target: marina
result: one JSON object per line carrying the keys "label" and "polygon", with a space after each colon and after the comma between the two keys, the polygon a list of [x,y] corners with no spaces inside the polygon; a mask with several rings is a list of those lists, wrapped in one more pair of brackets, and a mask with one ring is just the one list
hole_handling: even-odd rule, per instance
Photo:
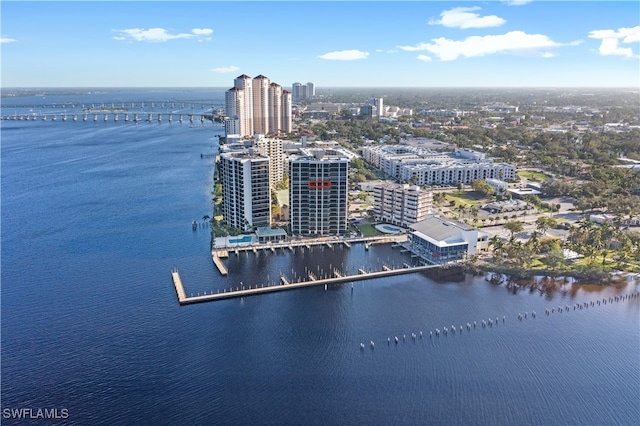
{"label": "marina", "polygon": [[[411,265],[418,261],[392,244],[338,243],[278,247],[250,248],[243,243],[213,247],[229,274],[223,276],[212,261],[210,232],[193,232],[186,223],[211,211],[212,164],[199,155],[217,149],[217,127],[168,125],[125,125],[120,112],[118,124],[99,115],[98,124],[45,121],[2,121],[2,209],[3,219],[2,360],[3,404],[8,407],[61,406],[69,409],[72,423],[159,424],[169,423],[288,424],[304,420],[324,424],[434,424],[638,424],[640,408],[638,349],[640,344],[638,283],[629,282],[606,286],[559,281],[544,291],[468,275],[436,277],[438,269],[341,283],[317,283],[292,291],[275,291],[183,306],[176,302],[181,285],[185,298],[266,286],[286,287],[309,279],[309,272],[320,279],[359,274]],[[86,105],[116,99],[170,98],[174,93],[127,91],[86,95]],[[34,97],[3,99],[3,114],[28,109],[39,102],[55,102]],[[211,99],[211,90],[178,94],[186,99]],[[56,96],[56,105],[79,96]],[[213,96],[224,99],[222,89]]]}
{"label": "marina", "polygon": [[393,276],[416,273],[436,268],[442,267],[442,265],[429,265],[406,268],[394,269],[388,268],[382,271],[368,272],[361,270],[359,274],[355,275],[346,275],[336,274],[336,276],[329,278],[317,278],[314,274],[310,272],[307,281],[290,282],[286,277],[281,276],[282,285],[266,285],[262,284],[258,285],[245,287],[242,283],[233,290],[228,291],[224,290],[208,294],[186,296],[181,281],[177,272],[172,272],[174,284],[178,298],[179,304],[184,305],[214,301],[218,300],[242,297],[289,290],[293,290],[313,286],[347,283],[351,282],[367,280],[373,280]]}

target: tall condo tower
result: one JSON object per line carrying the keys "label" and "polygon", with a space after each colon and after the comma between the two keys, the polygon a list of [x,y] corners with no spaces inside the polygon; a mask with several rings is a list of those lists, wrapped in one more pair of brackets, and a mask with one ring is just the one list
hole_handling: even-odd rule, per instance
{"label": "tall condo tower", "polygon": [[223,211],[224,219],[227,225],[247,231],[255,227],[271,226],[271,201],[269,163],[269,157],[265,154],[249,150],[221,153],[219,166],[222,183]]}
{"label": "tall condo tower", "polygon": [[276,83],[271,83],[269,89],[269,106],[270,110],[269,117],[269,128],[272,133],[277,133],[282,130],[283,116],[283,105],[282,101],[283,91],[282,87]]}
{"label": "tall condo tower", "polygon": [[252,83],[253,99],[253,113],[254,133],[266,135],[270,132],[269,121],[270,109],[269,96],[270,80],[261,74],[253,79]]}
{"label": "tall condo tower", "polygon": [[234,81],[234,87],[244,91],[244,104],[242,109],[238,115],[240,119],[241,136],[250,135],[254,135],[253,108],[253,83],[251,77],[245,74],[237,77]]}
{"label": "tall condo tower", "polygon": [[306,85],[306,98],[309,99],[314,98],[315,96],[315,87],[314,83],[310,82],[307,82]]}
{"label": "tall condo tower", "polygon": [[236,87],[233,87],[225,92],[225,107],[227,118],[225,121],[225,132],[227,135],[232,134],[241,134],[243,124],[240,119],[245,107],[245,94],[243,90]]}
{"label": "tall condo tower", "polygon": [[276,185],[282,181],[284,176],[284,157],[283,140],[278,138],[264,137],[264,135],[255,134],[254,139],[254,146],[269,157],[270,173],[270,184],[272,189],[275,189]]}
{"label": "tall condo tower", "polygon": [[280,131],[287,133],[291,132],[293,128],[292,123],[292,99],[291,92],[284,90],[282,92],[282,105],[281,109],[282,113],[282,117]]}
{"label": "tall condo tower", "polygon": [[288,133],[292,131],[292,107],[291,94],[276,83],[272,83],[265,75],[259,75],[253,79],[244,74],[234,79],[234,87],[225,93],[225,105],[226,109],[225,128],[225,136],[236,135],[241,138],[252,137],[256,134],[267,135],[282,132]]}
{"label": "tall condo tower", "polygon": [[313,150],[301,149],[299,155],[291,157],[289,161],[290,179],[289,183],[290,205],[290,223],[292,235],[336,235],[345,233],[347,228],[348,195],[348,177],[349,159],[333,151],[319,149]]}

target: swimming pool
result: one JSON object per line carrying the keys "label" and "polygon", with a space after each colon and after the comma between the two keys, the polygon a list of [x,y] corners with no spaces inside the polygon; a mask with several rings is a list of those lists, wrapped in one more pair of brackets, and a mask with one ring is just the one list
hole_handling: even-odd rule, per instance
{"label": "swimming pool", "polygon": [[384,233],[398,233],[402,231],[402,229],[396,226],[385,224],[380,224],[375,226],[375,228]]}
{"label": "swimming pool", "polygon": [[248,235],[246,235],[239,238],[229,238],[229,240],[228,240],[230,244],[247,243],[252,241],[252,236]]}

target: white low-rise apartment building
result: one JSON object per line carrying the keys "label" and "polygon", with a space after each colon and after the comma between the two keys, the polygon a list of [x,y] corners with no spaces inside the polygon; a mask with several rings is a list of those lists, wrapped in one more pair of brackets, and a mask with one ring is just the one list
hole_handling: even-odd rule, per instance
{"label": "white low-rise apartment building", "polygon": [[363,147],[363,159],[383,171],[389,176],[399,181],[409,182],[413,184],[439,186],[443,185],[470,184],[477,179],[498,179],[507,181],[515,179],[515,166],[505,163],[496,163],[491,159],[486,159],[484,153],[465,149],[458,149],[453,153],[440,153],[419,147],[403,145],[385,146]]}

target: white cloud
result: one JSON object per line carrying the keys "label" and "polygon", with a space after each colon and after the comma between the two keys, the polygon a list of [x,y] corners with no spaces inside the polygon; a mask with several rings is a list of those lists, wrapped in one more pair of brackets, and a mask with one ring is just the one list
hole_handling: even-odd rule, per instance
{"label": "white cloud", "polygon": [[17,42],[17,40],[15,39],[10,38],[6,38],[2,37],[4,38],[0,38],[0,43],[10,43]]}
{"label": "white cloud", "polygon": [[534,0],[503,0],[501,1],[509,6],[519,6],[528,4],[532,2]]}
{"label": "white cloud", "polygon": [[472,28],[496,27],[502,25],[507,21],[495,15],[482,16],[473,12],[480,9],[480,7],[458,7],[444,11],[440,15],[441,19],[428,21],[430,25],[442,25],[446,27],[453,27],[465,29]]}
{"label": "white cloud", "polygon": [[236,66],[228,66],[226,67],[221,67],[213,68],[212,71],[219,73],[232,73],[238,71],[240,68]]}
{"label": "white cloud", "polygon": [[147,29],[133,28],[134,29],[112,30],[120,35],[112,37],[116,40],[121,41],[131,40],[136,41],[159,42],[164,42],[177,39],[187,39],[210,40],[210,37],[202,38],[205,36],[212,34],[214,30],[208,29],[203,29],[197,28],[193,29],[191,33],[183,33],[173,34],[169,31],[163,28],[151,28]]}
{"label": "white cloud", "polygon": [[621,43],[635,43],[640,42],[640,26],[630,28],[620,28],[617,30],[594,30],[589,33],[589,38],[599,39],[602,40],[599,49],[599,53],[604,56],[621,56],[629,58],[639,57],[634,53],[632,47],[622,47],[618,45]]}
{"label": "white cloud", "polygon": [[329,60],[341,60],[345,61],[352,60],[366,59],[369,55],[369,52],[365,52],[357,50],[344,50],[342,51],[337,51],[329,52],[325,54],[318,56],[318,58]]}
{"label": "white cloud", "polygon": [[194,28],[193,30],[192,28],[192,33],[196,35],[211,35],[213,32],[213,30],[208,28]]}
{"label": "white cloud", "polygon": [[[501,35],[471,36],[459,41],[442,38],[433,39],[430,43],[421,43],[415,46],[398,46],[401,50],[410,51],[426,51],[435,55],[442,61],[456,60],[460,57],[477,57],[491,54],[506,53],[530,53],[548,56],[548,49],[563,46],[563,44],[555,42],[545,35],[539,34],[530,34],[520,31],[513,31]],[[580,44],[579,40],[569,44]],[[539,53],[543,48],[545,53]]]}
{"label": "white cloud", "polygon": [[431,57],[426,55],[421,54],[417,56],[417,59],[422,61],[427,62],[431,61],[432,59]]}

